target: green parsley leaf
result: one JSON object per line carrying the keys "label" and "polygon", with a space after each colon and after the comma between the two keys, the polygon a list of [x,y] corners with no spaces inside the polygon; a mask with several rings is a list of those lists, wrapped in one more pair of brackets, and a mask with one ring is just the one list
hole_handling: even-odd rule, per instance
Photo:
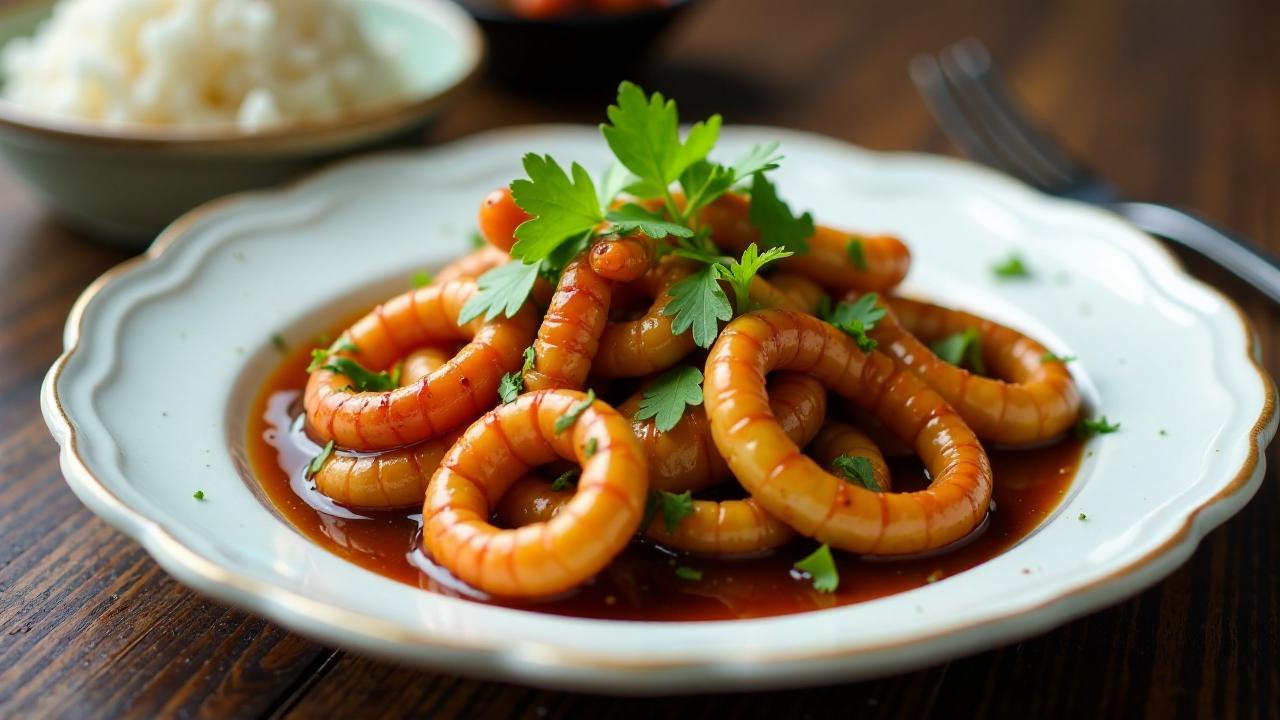
{"label": "green parsley leaf", "polygon": [[868,458],[861,456],[840,455],[833,459],[831,464],[833,469],[843,475],[845,480],[877,493],[883,492],[882,488],[876,481],[874,477],[874,467]]}
{"label": "green parsley leaf", "polygon": [[646,235],[655,239],[665,238],[668,234],[680,237],[690,237],[694,236],[694,231],[688,227],[663,219],[659,214],[651,212],[640,206],[633,203],[629,203],[617,209],[609,211],[606,215],[606,219],[613,224],[615,230],[620,233],[629,233],[638,229]]}
{"label": "green parsley leaf", "polygon": [[1078,515],[1078,520],[1081,521],[1085,521],[1087,520],[1087,516],[1084,512],[1080,512]]}
{"label": "green parsley leaf", "polygon": [[416,289],[428,286],[432,280],[432,276],[429,272],[423,271],[419,271],[411,275],[410,282],[411,286]]}
{"label": "green parsley leaf", "polygon": [[511,250],[512,256],[530,263],[544,259],[568,239],[590,231],[604,219],[594,185],[588,173],[577,162],[571,165],[572,180],[553,158],[530,153],[524,156],[524,165],[528,178],[514,181],[510,186],[516,205],[533,217],[517,227],[515,233],[517,240]]}
{"label": "green parsley leaf", "polygon": [[322,449],[320,453],[311,460],[306,469],[305,476],[308,480],[321,470],[325,463],[334,451],[335,443],[331,439]]}
{"label": "green parsley leaf", "polygon": [[811,214],[807,212],[798,217],[793,215],[788,205],[777,196],[775,187],[761,172],[753,176],[751,188],[751,200],[748,217],[750,224],[760,231],[762,246],[769,248],[779,247],[797,254],[804,254],[808,252],[808,239],[815,234],[815,225]]}
{"label": "green parsley leaf", "polygon": [[1050,351],[1046,351],[1041,357],[1041,363],[1060,363],[1065,364],[1073,361],[1077,359],[1075,355],[1058,355]]}
{"label": "green parsley leaf", "polygon": [[703,576],[702,571],[686,566],[679,566],[674,570],[675,574],[679,579],[692,582],[696,582],[701,580]]}
{"label": "green parsley leaf", "polygon": [[602,177],[599,190],[599,195],[602,211],[607,210],[618,195],[623,192],[625,188],[637,181],[636,177],[620,163],[615,161],[611,164]]}
{"label": "green parsley leaf", "polygon": [[345,376],[352,381],[352,387],[359,392],[373,391],[378,392],[393,390],[398,386],[397,378],[385,371],[375,372],[369,371],[353,359],[342,357],[331,357],[321,369],[330,371]]}
{"label": "green parsley leaf", "polygon": [[677,109],[674,101],[667,100],[658,92],[647,98],[644,91],[633,83],[623,81],[619,86],[616,104],[607,108],[609,123],[601,125],[601,132],[617,159],[639,179],[627,189],[642,197],[668,197],[668,186],[693,162],[705,158],[718,138],[721,121],[719,114],[694,125],[683,142],[679,138]]}
{"label": "green parsley leaf", "polygon": [[462,308],[459,314],[459,323],[464,324],[482,315],[489,321],[502,314],[512,318],[520,311],[532,290],[543,263],[526,264],[519,261],[511,261],[485,272],[477,279],[478,289]]}
{"label": "green parsley leaf", "polygon": [[597,439],[593,437],[587,441],[584,447],[584,457],[588,459],[592,458],[598,450],[598,443]]}
{"label": "green parsley leaf", "polygon": [[593,389],[588,389],[586,396],[583,400],[571,406],[566,414],[556,419],[554,426],[554,431],[557,435],[572,427],[579,417],[596,399],[596,395]]}
{"label": "green parsley leaf", "polygon": [[686,365],[673,368],[656,377],[643,392],[639,409],[635,416],[635,420],[645,420],[655,417],[655,428],[663,433],[674,428],[684,413],[686,408],[699,405],[703,403],[702,372],[695,367]]}
{"label": "green parsley leaf", "polygon": [[522,352],[523,362],[521,371],[505,373],[500,380],[498,391],[499,396],[503,404],[508,404],[514,401],[524,390],[524,377],[526,373],[533,369],[536,357],[534,349],[531,345]]}
{"label": "green parsley leaf", "polygon": [[668,292],[672,299],[662,310],[663,315],[673,316],[672,332],[677,335],[692,329],[692,336],[696,345],[705,348],[709,348],[720,330],[717,322],[731,320],[733,313],[728,298],[718,281],[718,273],[713,266],[708,266],[669,287]]}
{"label": "green parsley leaf", "polygon": [[999,263],[992,268],[995,275],[1000,278],[1024,278],[1029,277],[1031,273],[1020,256],[1016,254],[1011,254],[1007,259]]}
{"label": "green parsley leaf", "polygon": [[879,296],[875,293],[867,293],[858,298],[853,304],[839,303],[825,319],[833,325],[852,336],[860,349],[864,352],[869,352],[877,346],[877,342],[867,335],[874,327],[878,321],[884,317],[886,312],[879,304]]}
{"label": "green parsley leaf", "polygon": [[333,345],[331,349],[335,352],[342,352],[359,353],[360,351],[359,347],[348,337],[344,335],[338,338]]}
{"label": "green parsley leaf", "polygon": [[1081,419],[1076,428],[1076,435],[1083,439],[1087,439],[1099,434],[1109,434],[1117,432],[1120,428],[1120,422],[1110,423],[1105,415],[1098,418],[1092,419]]}
{"label": "green parsley leaf", "polygon": [[686,200],[684,212],[684,218],[693,218],[696,212],[727,192],[736,180],[733,169],[705,160],[700,160],[691,164],[678,178]]}
{"label": "green parsley leaf", "polygon": [[850,236],[847,246],[847,252],[851,262],[856,269],[864,272],[868,271],[869,267],[866,260],[863,241],[860,237],[854,236]]}
{"label": "green parsley leaf", "polygon": [[284,353],[288,351],[288,345],[283,336],[278,333],[271,334],[271,341],[274,346],[279,352]]}
{"label": "green parsley leaf", "polygon": [[684,519],[694,512],[694,503],[690,490],[678,494],[665,491],[651,491],[646,508],[645,520],[641,527],[646,529],[656,513],[661,513],[664,528],[668,534],[674,533]]}
{"label": "green parsley leaf", "polygon": [[823,593],[832,593],[839,587],[839,575],[830,549],[827,544],[823,544],[812,553],[794,564],[796,570],[806,574],[812,579],[814,589]]}
{"label": "green parsley leaf", "polygon": [[736,184],[752,176],[776,169],[782,157],[777,152],[780,144],[777,140],[768,143],[755,145],[735,161],[732,168],[733,178],[733,183]]}
{"label": "green parsley leaf", "polygon": [[557,477],[551,484],[551,491],[560,492],[566,490],[570,485],[575,483],[580,474],[579,470],[575,468],[566,471]]}
{"label": "green parsley leaf", "polygon": [[315,348],[311,350],[311,361],[306,370],[309,373],[315,372],[323,366],[331,353],[327,348]]}
{"label": "green parsley leaf", "polygon": [[205,493],[201,490],[197,489],[193,494],[193,498],[199,501],[204,501],[206,498]]}
{"label": "green parsley leaf", "polygon": [[779,247],[770,248],[763,254],[759,254],[756,244],[752,243],[745,250],[740,260],[729,259],[727,263],[718,263],[713,266],[719,276],[729,281],[730,285],[734,290],[737,309],[739,314],[749,311],[751,306],[749,295],[751,281],[764,266],[774,261],[789,257],[794,254]]}
{"label": "green parsley leaf", "polygon": [[945,362],[953,365],[966,367],[980,375],[985,375],[986,369],[982,354],[980,339],[976,328],[968,328],[962,331],[949,335],[929,345],[932,352]]}

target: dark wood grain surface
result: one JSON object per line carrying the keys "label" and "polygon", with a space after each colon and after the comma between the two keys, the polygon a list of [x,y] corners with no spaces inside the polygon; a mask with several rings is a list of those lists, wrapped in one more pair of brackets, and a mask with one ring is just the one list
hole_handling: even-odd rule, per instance
{"label": "dark wood grain surface", "polygon": [[[158,716],[683,717],[915,717],[925,715],[1061,717],[1277,716],[1280,712],[1280,494],[1273,471],[1247,509],[1208,537],[1190,561],[1166,580],[1129,601],[1025,642],[908,674],[850,685],[778,693],[633,700],[540,691],[401,668],[317,645],[258,618],[209,602],[171,580],[139,547],[84,510],[64,484],[38,408],[38,383],[61,348],[62,323],[79,290],[126,254],[95,245],[59,227],[8,171],[0,171],[0,717]],[[646,85],[673,93],[690,116],[722,111],[729,122],[773,124],[816,131],[878,149],[951,152],[908,83],[904,67],[911,55],[973,34],[986,40],[1016,86],[1071,145],[1132,196],[1185,204],[1280,252],[1280,3],[1235,1],[933,2],[862,0],[699,0],[637,76]],[[453,109],[428,140],[438,142],[494,126],[534,121],[598,121],[608,90],[550,97],[515,93],[482,83]],[[1188,268],[1236,299],[1256,324],[1269,371],[1280,369],[1280,310],[1203,261],[1187,256]]]}

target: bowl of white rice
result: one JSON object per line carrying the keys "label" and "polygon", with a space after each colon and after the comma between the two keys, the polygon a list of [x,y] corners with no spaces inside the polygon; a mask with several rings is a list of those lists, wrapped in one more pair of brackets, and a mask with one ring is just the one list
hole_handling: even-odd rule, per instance
{"label": "bowl of white rice", "polygon": [[98,238],[141,248],[173,219],[205,201],[237,191],[275,185],[333,159],[370,148],[418,138],[447,100],[474,75],[485,49],[478,29],[468,15],[448,0],[61,0],[23,3],[0,12],[0,153],[58,217]]}

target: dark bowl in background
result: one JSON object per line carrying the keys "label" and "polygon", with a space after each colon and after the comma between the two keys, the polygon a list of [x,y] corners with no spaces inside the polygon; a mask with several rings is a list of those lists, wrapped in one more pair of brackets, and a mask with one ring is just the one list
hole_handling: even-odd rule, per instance
{"label": "dark bowl in background", "polygon": [[617,83],[642,59],[662,31],[691,4],[693,0],[673,0],[663,7],[622,14],[578,14],[546,19],[523,18],[511,13],[500,0],[456,0],[480,25],[488,40],[489,55],[487,69],[491,76],[503,83],[531,88],[576,89],[565,85]]}

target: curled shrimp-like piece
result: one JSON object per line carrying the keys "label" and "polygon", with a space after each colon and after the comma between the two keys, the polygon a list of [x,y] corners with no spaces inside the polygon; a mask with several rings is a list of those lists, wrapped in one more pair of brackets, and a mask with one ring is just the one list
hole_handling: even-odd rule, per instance
{"label": "curled shrimp-like piece", "polygon": [[[863,353],[845,333],[811,315],[768,309],[741,316],[730,323],[712,346],[705,369],[704,396],[714,440],[738,480],[764,509],[802,534],[851,552],[892,555],[926,551],[947,545],[975,529],[986,515],[992,492],[991,468],[985,451],[958,413],[916,375],[882,352]],[[896,435],[912,443],[933,480],[928,488],[913,493],[877,493],[837,478],[806,456],[783,432],[769,406],[764,377],[774,369],[806,373],[851,402],[872,411]]]}
{"label": "curled shrimp-like piece", "polygon": [[687,332],[678,335],[672,332],[673,318],[662,313],[672,299],[667,290],[696,270],[693,264],[681,258],[666,257],[636,282],[643,294],[654,299],[642,316],[633,320],[608,323],[600,336],[599,347],[591,368],[594,374],[602,378],[641,377],[670,368],[696,349],[691,333]]}
{"label": "curled shrimp-like piece", "polygon": [[511,260],[510,256],[504,251],[492,246],[485,246],[461,257],[440,269],[435,275],[432,285],[440,285],[457,280],[474,280],[488,271],[506,263]]}
{"label": "curled shrimp-like piece", "polygon": [[600,277],[619,282],[631,282],[641,277],[651,266],[655,252],[655,241],[642,233],[636,233],[603,239],[592,246],[589,252],[591,267]]}
{"label": "curled shrimp-like piece", "polygon": [[[428,482],[444,455],[462,433],[459,429],[408,447],[374,454],[350,454],[339,452],[332,453],[313,477],[317,490],[334,501],[349,507],[379,510],[407,508],[421,505]],[[444,365],[455,354],[442,348],[426,347],[411,352],[403,361],[402,381],[408,384],[413,383]]]}
{"label": "curled shrimp-like piece", "polygon": [[516,243],[515,230],[521,224],[532,218],[517,205],[509,188],[503,187],[490,192],[484,199],[478,212],[477,223],[482,237],[493,247],[505,253]]}
{"label": "curled shrimp-like piece", "polygon": [[878,446],[868,434],[853,426],[839,421],[828,421],[806,450],[807,454],[824,467],[830,467],[839,456],[860,457],[865,458],[870,464],[872,471],[872,479],[881,490],[890,491],[892,482],[889,469],[884,456]]}
{"label": "curled shrimp-like piece", "polygon": [[[712,441],[705,411],[701,406],[688,408],[674,427],[666,431],[657,430],[654,419],[633,420],[632,428],[648,458],[650,471],[650,484],[654,489],[678,493],[686,491],[697,492],[729,479],[729,468]],[[770,406],[786,434],[799,445],[804,446],[819,432],[826,414],[827,401],[825,388],[815,380],[796,373],[775,373],[769,380],[768,390]],[[617,408],[624,416],[634,418],[639,410],[644,391],[643,387]]]}
{"label": "curled shrimp-like piece", "polygon": [[[779,261],[778,266],[787,272],[806,276],[831,291],[842,293],[852,289],[883,292],[898,285],[910,269],[910,252],[899,238],[885,235],[866,236],[854,234],[824,226],[817,226],[814,236],[808,239],[809,252],[795,255]],[[711,238],[716,244],[735,252],[742,252],[750,243],[759,243],[759,231],[749,222],[749,202],[745,196],[731,193],[719,198],[700,211],[700,221],[711,228]]]}
{"label": "curled shrimp-like piece", "polygon": [[322,443],[332,439],[340,448],[365,451],[390,449],[421,441],[459,426],[480,415],[495,402],[501,374],[521,368],[523,351],[533,339],[533,310],[527,306],[513,318],[499,317],[487,322],[481,317],[463,325],[457,321],[462,307],[476,290],[475,283],[459,281],[430,286],[396,296],[360,319],[343,334],[358,350],[337,350],[330,357],[355,360],[368,370],[384,369],[412,348],[431,343],[470,341],[443,367],[411,384],[388,391],[355,391],[350,378],[322,367],[310,375],[303,397],[308,428]]}
{"label": "curled shrimp-like piece", "polygon": [[524,387],[530,391],[555,388],[580,389],[584,384],[598,350],[600,337],[607,323],[612,290],[610,282],[602,278],[593,271],[586,253],[582,253],[565,267],[534,343],[535,363],[533,368],[524,375]]}
{"label": "curled shrimp-like piece", "polygon": [[[574,413],[587,396],[575,391],[553,390],[524,394],[511,403],[500,405],[475,422],[451,449],[430,482],[423,508],[423,544],[431,557],[463,581],[486,592],[503,597],[544,597],[569,590],[595,575],[624,548],[641,523],[648,486],[648,465],[625,417],[599,400],[582,409],[571,428],[556,431],[558,421]],[[489,523],[490,513],[515,480],[528,473],[531,468],[561,458],[578,462],[582,467],[573,498],[551,519],[515,529],[500,529]],[[588,457],[588,444],[595,448]]]}
{"label": "curled shrimp-like piece", "polygon": [[[1060,436],[1077,422],[1080,408],[1080,395],[1068,369],[1062,362],[1046,361],[1047,348],[1026,335],[976,315],[913,300],[894,298],[885,301],[891,312],[877,324],[871,334],[885,351],[918,375],[953,406],[981,439],[1003,444],[1023,444],[1040,442]],[[939,359],[924,342],[969,330],[976,331],[984,364],[994,377],[983,377]]]}

